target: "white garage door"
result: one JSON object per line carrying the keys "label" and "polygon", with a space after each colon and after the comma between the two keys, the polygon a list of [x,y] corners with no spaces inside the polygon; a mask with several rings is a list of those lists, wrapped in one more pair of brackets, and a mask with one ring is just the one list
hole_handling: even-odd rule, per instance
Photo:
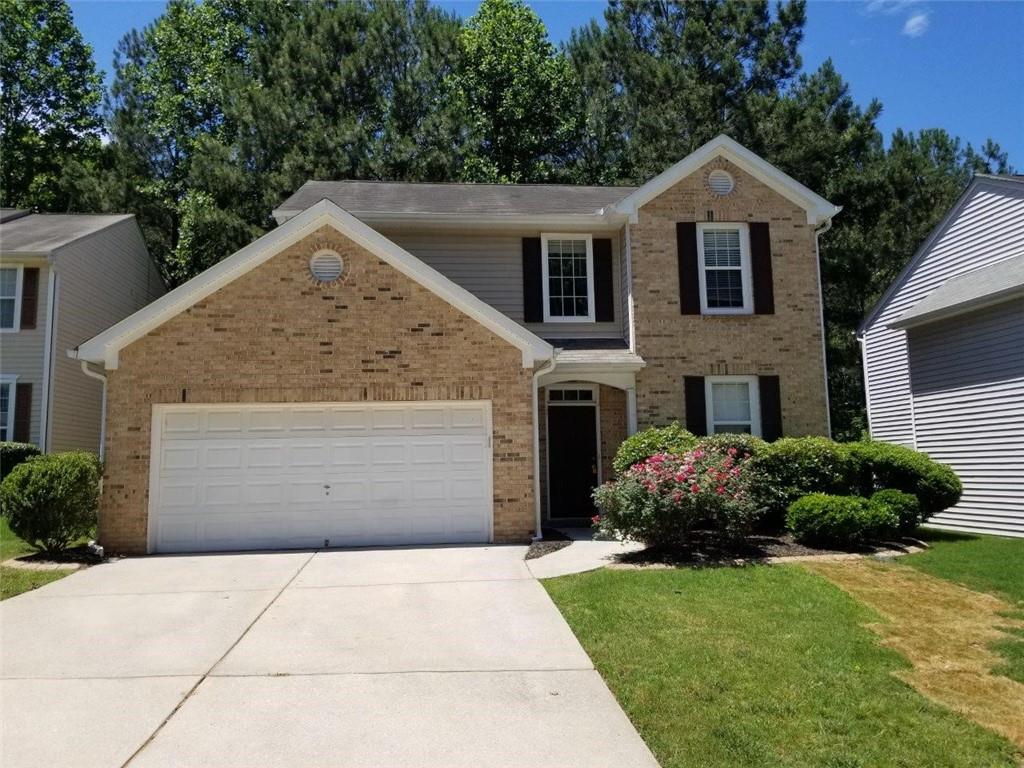
{"label": "white garage door", "polygon": [[462,402],[271,405],[167,405],[154,407],[149,539],[151,551],[166,552],[470,542],[488,542],[491,537],[492,502],[489,401]]}

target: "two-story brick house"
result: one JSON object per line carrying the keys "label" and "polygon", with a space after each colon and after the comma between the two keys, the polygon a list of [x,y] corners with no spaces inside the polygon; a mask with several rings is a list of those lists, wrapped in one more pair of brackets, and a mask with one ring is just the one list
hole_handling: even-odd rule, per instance
{"label": "two-story brick house", "polygon": [[543,525],[590,517],[592,486],[608,476],[617,443],[637,428],[679,420],[696,433],[749,431],[767,437],[829,433],[817,238],[839,209],[727,137],[717,138],[639,188],[311,181],[275,210],[278,228],[78,348],[77,356],[105,369],[108,392],[106,475],[99,536],[110,549],[130,552],[526,540]]}

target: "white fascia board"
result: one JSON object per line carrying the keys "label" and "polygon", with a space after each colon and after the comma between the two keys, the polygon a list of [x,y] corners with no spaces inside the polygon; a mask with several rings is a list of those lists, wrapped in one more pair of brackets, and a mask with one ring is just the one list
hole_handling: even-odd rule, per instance
{"label": "white fascia board", "polygon": [[1009,286],[1002,290],[937,309],[927,313],[900,318],[887,324],[886,328],[893,330],[905,330],[971,313],[986,308],[1024,297],[1024,286]]}
{"label": "white fascia board", "polygon": [[614,206],[618,212],[629,217],[630,223],[636,223],[639,208],[699,169],[712,159],[722,156],[780,194],[806,210],[808,223],[817,226],[838,214],[842,208],[831,203],[726,135],[719,135],[639,188]]}
{"label": "white fascia board", "polygon": [[536,360],[549,359],[553,353],[551,345],[541,339],[328,200],[322,200],[219,263],[79,346],[75,355],[79,359],[102,363],[109,369],[117,369],[121,349],[221,288],[327,224],[334,226],[343,235],[393,266],[522,351],[523,367],[532,367]]}

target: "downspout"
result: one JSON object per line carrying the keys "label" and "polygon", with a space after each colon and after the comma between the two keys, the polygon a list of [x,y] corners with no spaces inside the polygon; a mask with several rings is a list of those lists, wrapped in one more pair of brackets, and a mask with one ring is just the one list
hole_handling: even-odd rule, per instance
{"label": "downspout", "polygon": [[89,377],[98,380],[102,383],[101,413],[99,457],[101,462],[104,460],[105,450],[106,417],[107,405],[107,377],[92,370],[87,360],[80,360],[82,372]]}
{"label": "downspout", "polygon": [[539,429],[539,377],[552,372],[556,366],[555,356],[556,352],[553,352],[551,360],[544,366],[534,372],[532,379],[533,427],[533,486],[535,502],[535,533],[533,540],[538,541],[543,539],[542,524],[542,516],[540,486],[540,465],[539,450],[540,446]]}
{"label": "downspout", "polygon": [[823,225],[814,231],[815,235],[816,266],[819,295],[819,323],[821,331],[822,357],[824,380],[824,388],[826,411],[826,422],[828,437],[832,438],[832,430],[827,361],[826,332],[824,314],[824,298],[822,278],[819,237],[829,231],[833,225],[830,217]]}

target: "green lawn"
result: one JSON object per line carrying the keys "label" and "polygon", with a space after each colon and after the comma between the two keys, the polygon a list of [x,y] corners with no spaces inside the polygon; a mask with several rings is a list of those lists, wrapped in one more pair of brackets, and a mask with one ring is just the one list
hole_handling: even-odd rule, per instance
{"label": "green lawn", "polygon": [[0,567],[0,601],[4,600],[60,579],[74,572],[67,570],[59,570],[41,571],[7,567]]}
{"label": "green lawn", "polygon": [[33,552],[33,548],[24,541],[15,535],[10,529],[6,518],[0,517],[0,562],[9,559]]}
{"label": "green lawn", "polygon": [[[914,567],[931,575],[949,580],[977,591],[989,592],[1018,606],[1020,610],[1009,614],[1024,619],[1024,538],[1009,538],[990,536],[976,536],[943,531],[927,531],[921,536],[930,546],[930,550],[904,558],[900,562]],[[1010,630],[1016,639],[1008,639],[992,647],[1006,659],[1006,664],[998,668],[996,672],[1024,684],[1024,630]]]}
{"label": "green lawn", "polygon": [[770,766],[829,768],[939,766],[1014,766],[1019,755],[1008,741],[925,699],[891,674],[909,665],[902,656],[879,645],[877,637],[862,625],[878,618],[839,589],[796,565],[692,570],[599,571],[547,581],[545,585],[597,667],[664,768]]}

